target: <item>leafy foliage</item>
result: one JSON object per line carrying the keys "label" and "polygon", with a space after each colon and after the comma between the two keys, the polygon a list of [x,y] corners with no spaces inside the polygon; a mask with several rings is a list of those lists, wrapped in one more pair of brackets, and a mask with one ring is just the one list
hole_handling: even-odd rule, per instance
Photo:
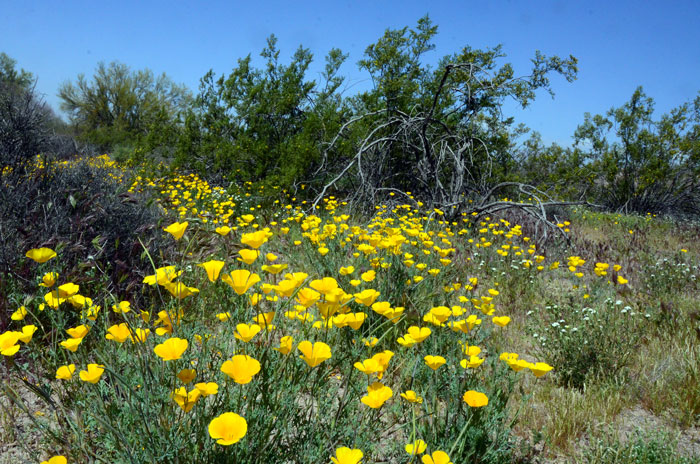
{"label": "leafy foliage", "polygon": [[309,50],[299,46],[288,65],[280,63],[277,39],[272,35],[260,55],[267,61],[263,70],[252,66],[250,55],[238,61],[237,65],[228,76],[223,75],[217,79],[211,71],[202,78],[194,109],[188,113],[184,130],[180,138],[175,160],[178,165],[209,173],[213,171],[229,175],[240,180],[265,180],[267,184],[287,186],[307,176],[312,165],[318,161],[322,143],[337,131],[345,109],[338,92],[343,80],[337,73],[347,56],[337,49],[330,50],[320,84],[307,80],[306,75],[313,58]]}
{"label": "leafy foliage", "polygon": [[103,148],[111,148],[118,144],[135,144],[144,138],[145,146],[153,148],[168,135],[167,129],[179,124],[179,115],[190,103],[190,93],[185,87],[176,84],[164,74],[157,77],[149,69],[133,71],[125,64],[113,62],[107,66],[101,61],[91,81],[81,73],[75,83],[67,82],[61,86],[58,93],[61,100],[61,109],[68,113],[73,124],[81,137]]}
{"label": "leafy foliage", "polygon": [[575,135],[576,143],[582,145],[587,160],[598,175],[598,198],[611,208],[627,211],[640,212],[694,214],[700,213],[700,183],[697,178],[700,171],[700,96],[692,104],[686,103],[661,116],[657,121],[653,119],[654,101],[639,87],[622,107],[610,109],[606,115],[594,115],[586,114],[584,123],[577,128]]}

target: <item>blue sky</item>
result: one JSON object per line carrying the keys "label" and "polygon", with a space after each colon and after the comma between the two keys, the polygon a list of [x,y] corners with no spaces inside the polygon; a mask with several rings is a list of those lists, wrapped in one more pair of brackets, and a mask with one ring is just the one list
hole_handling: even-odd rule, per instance
{"label": "blue sky", "polygon": [[328,50],[336,46],[351,55],[342,70],[352,85],[350,92],[372,85],[368,77],[355,66],[367,46],[381,36],[386,28],[413,26],[426,12],[439,27],[435,50],[425,60],[435,63],[440,57],[460,50],[466,44],[476,49],[501,44],[517,75],[527,75],[535,49],[549,55],[574,56],[579,59],[579,78],[571,84],[558,77],[553,79],[554,101],[545,92],[525,111],[508,106],[508,110],[516,119],[541,133],[545,141],[569,145],[576,126],[582,122],[584,112],[601,113],[628,100],[636,87],[642,84],[647,94],[655,99],[657,115],[695,98],[700,90],[700,29],[700,1],[499,1],[495,0],[431,1],[215,1],[201,2],[169,1],[36,1],[0,0],[0,49],[18,61],[18,65],[39,77],[37,88],[54,108],[58,108],[57,89],[62,82],[75,79],[80,72],[90,76],[99,61],[120,61],[135,69],[149,68],[157,73],[166,72],[170,77],[196,91],[200,77],[210,69],[218,73],[229,73],[237,59],[250,53],[257,59],[270,33],[277,35],[284,60],[301,44],[314,52],[315,64],[309,77],[316,78]]}

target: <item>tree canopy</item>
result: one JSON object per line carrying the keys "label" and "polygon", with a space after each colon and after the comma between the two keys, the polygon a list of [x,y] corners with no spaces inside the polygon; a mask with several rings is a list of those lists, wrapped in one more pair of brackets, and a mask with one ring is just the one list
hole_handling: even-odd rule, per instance
{"label": "tree canopy", "polygon": [[177,123],[181,112],[187,108],[191,97],[189,90],[184,86],[176,84],[164,73],[157,77],[148,69],[133,71],[125,64],[114,62],[108,65],[102,62],[98,66],[91,80],[80,74],[75,83],[67,82],[61,85],[58,94],[61,100],[61,109],[66,112],[81,137],[101,147],[108,148],[121,143],[131,143],[146,136],[152,127]]}

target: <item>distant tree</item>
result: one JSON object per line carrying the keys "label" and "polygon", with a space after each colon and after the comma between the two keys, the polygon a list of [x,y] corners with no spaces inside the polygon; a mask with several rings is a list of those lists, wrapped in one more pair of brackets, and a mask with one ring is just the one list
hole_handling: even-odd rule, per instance
{"label": "distant tree", "polygon": [[0,52],[0,82],[6,86],[12,85],[24,90],[29,90],[32,86],[34,82],[34,78],[31,72],[26,71],[23,69],[17,70],[16,67],[17,62],[13,59],[3,52]]}
{"label": "distant tree", "polygon": [[28,161],[37,156],[50,146],[51,130],[51,125],[55,118],[54,114],[41,98],[37,96],[34,90],[35,79],[30,72],[16,69],[16,61],[4,53],[0,53],[0,172],[4,168],[9,168],[11,173],[18,176],[22,175],[29,166]]}
{"label": "distant tree", "polygon": [[61,85],[58,94],[61,100],[61,109],[67,113],[79,136],[103,149],[109,149],[121,144],[133,146],[146,139],[150,133],[178,123],[180,113],[186,110],[191,100],[190,92],[183,86],[175,84],[167,75],[163,74],[157,77],[149,69],[133,71],[125,64],[113,62],[109,65],[100,62],[91,81],[81,73],[75,83],[67,82]]}
{"label": "distant tree", "polygon": [[658,120],[653,120],[654,102],[639,86],[629,101],[619,108],[612,108],[604,115],[592,116],[586,112],[584,122],[575,131],[575,143],[581,150],[585,150],[592,166],[599,173],[599,199],[610,207],[621,211],[700,214],[700,111],[700,95],[691,103],[686,103],[661,116]]}
{"label": "distant tree", "polygon": [[377,192],[388,189],[412,191],[425,201],[437,205],[463,202],[467,195],[488,192],[493,184],[519,175],[513,153],[515,142],[526,130],[502,112],[504,102],[510,98],[525,108],[540,89],[552,93],[550,78],[555,73],[570,81],[576,78],[577,62],[575,58],[548,57],[536,51],[529,74],[518,78],[510,64],[499,62],[504,55],[500,46],[482,51],[464,47],[460,52],[443,57],[435,69],[425,63],[427,54],[433,50],[437,28],[427,16],[420,19],[415,28],[388,29],[374,44],[369,45],[357,66],[370,74],[374,87],[350,97],[344,97],[339,69],[347,56],[335,49],[326,58],[326,69],[318,83],[306,77],[313,55],[299,46],[288,64],[280,63],[276,37],[271,36],[261,54],[266,64],[260,69],[254,67],[250,56],[240,59],[230,75],[217,78],[210,72],[202,78],[193,110],[188,113],[177,145],[176,163],[210,174],[234,174],[242,180],[264,181],[285,187],[306,183],[306,192],[317,199],[332,189],[353,193],[355,198],[371,205]]}
{"label": "distant tree", "polygon": [[562,199],[581,200],[586,199],[592,189],[596,175],[589,162],[586,153],[580,148],[564,147],[555,142],[548,146],[543,142],[540,133],[534,132],[528,138],[513,151],[518,180],[532,184],[543,190],[550,192],[554,196]]}
{"label": "distant tree", "polygon": [[300,46],[293,55],[289,64],[280,63],[276,37],[269,37],[261,55],[266,60],[263,69],[253,67],[250,55],[238,60],[237,65],[228,76],[223,75],[217,79],[211,71],[202,78],[194,109],[188,115],[178,149],[177,160],[178,164],[210,173],[216,172],[232,175],[242,180],[264,181],[270,184],[287,187],[305,176],[319,159],[323,143],[338,131],[343,112],[343,103],[337,92],[343,81],[337,71],[347,57],[335,48],[328,55],[320,84],[308,79],[306,75],[313,58],[309,50]]}
{"label": "distant tree", "polygon": [[426,54],[434,49],[433,40],[438,28],[426,16],[418,20],[416,28],[387,29],[377,42],[368,46],[359,66],[370,74],[375,87],[350,99],[357,123],[363,129],[344,139],[355,146],[351,157],[346,159],[342,175],[320,190],[324,195],[330,187],[351,189],[356,199],[364,197],[371,205],[378,191],[390,189],[413,192],[425,202],[436,205],[464,205],[466,196],[478,196],[490,191],[493,185],[512,178],[516,167],[512,154],[516,140],[525,130],[513,118],[503,115],[503,103],[510,98],[525,108],[535,97],[538,89],[552,93],[550,76],[557,73],[570,82],[577,76],[577,60],[571,56],[565,59],[536,52],[529,75],[518,77],[509,63],[499,63],[504,56],[501,46],[478,51],[467,46],[457,53],[443,57],[435,69],[424,63]]}

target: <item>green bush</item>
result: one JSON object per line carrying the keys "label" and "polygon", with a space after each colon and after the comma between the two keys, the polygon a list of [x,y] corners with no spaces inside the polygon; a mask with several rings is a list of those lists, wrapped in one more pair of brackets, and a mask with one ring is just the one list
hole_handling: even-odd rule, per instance
{"label": "green bush", "polygon": [[614,378],[627,365],[627,361],[634,352],[643,334],[643,326],[650,316],[635,311],[620,300],[608,299],[597,307],[570,308],[548,305],[540,310],[529,315],[530,332],[535,340],[540,357],[552,365],[561,384],[577,388],[584,388],[586,383],[597,379]]}
{"label": "green bush", "polygon": [[625,464],[629,463],[642,464],[690,464],[697,463],[700,456],[687,456],[678,452],[678,439],[663,431],[649,432],[638,431],[627,441],[623,442],[614,435],[594,439],[587,449],[582,453],[582,457],[577,462],[589,464]]}

